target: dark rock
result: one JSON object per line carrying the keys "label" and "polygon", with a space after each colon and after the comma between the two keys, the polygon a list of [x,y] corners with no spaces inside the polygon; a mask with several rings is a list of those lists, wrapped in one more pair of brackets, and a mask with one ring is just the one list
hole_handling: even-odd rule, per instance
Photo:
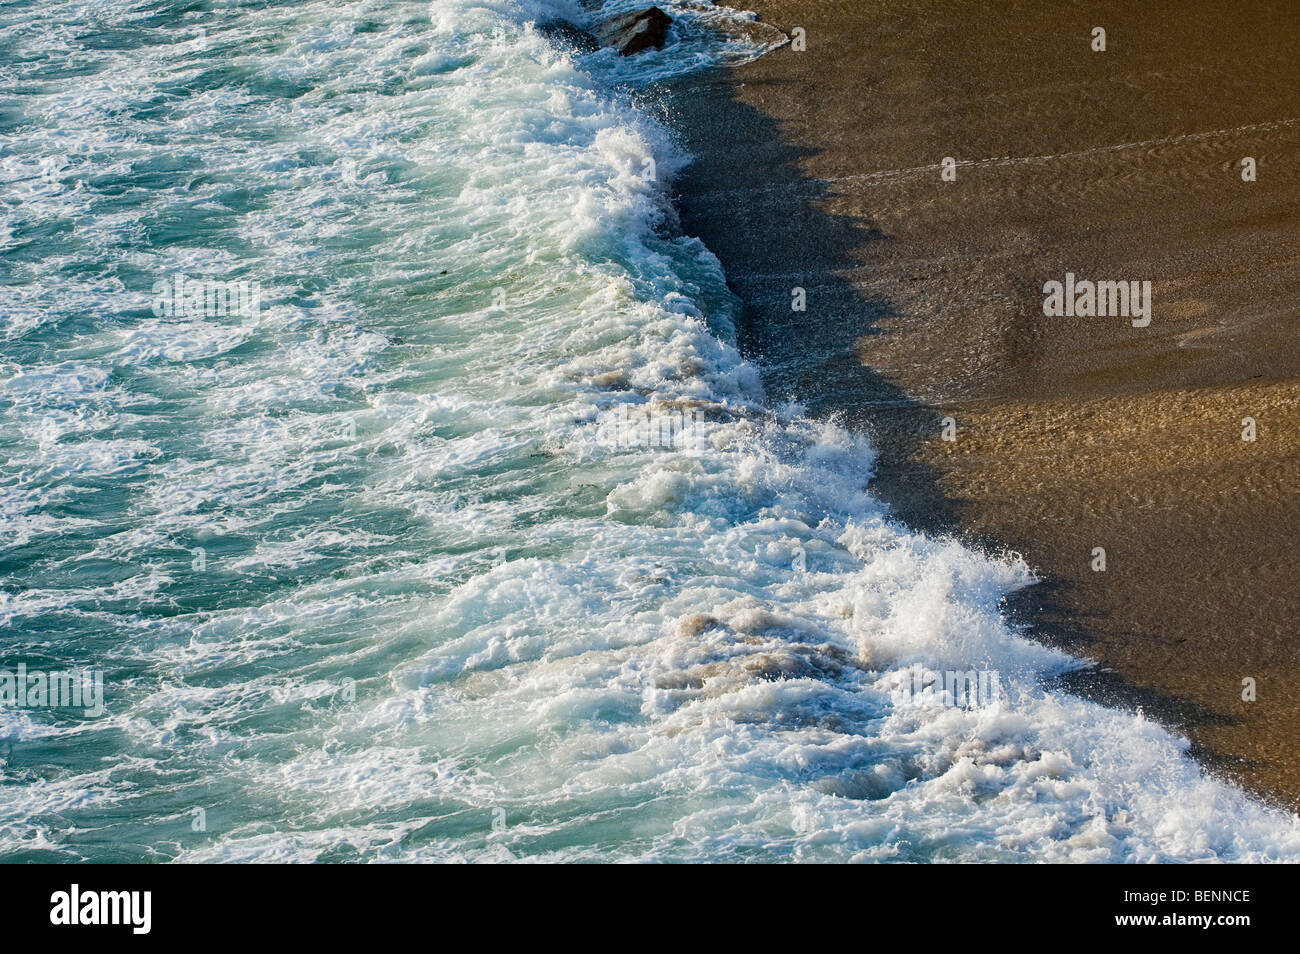
{"label": "dark rock", "polygon": [[613,47],[622,55],[629,55],[650,48],[661,49],[665,41],[667,27],[673,23],[672,18],[658,7],[651,7],[643,10],[621,14],[596,23],[592,31],[601,45]]}
{"label": "dark rock", "polygon": [[563,20],[556,19],[538,25],[537,30],[553,44],[564,49],[579,53],[590,53],[600,48],[600,42],[591,33]]}

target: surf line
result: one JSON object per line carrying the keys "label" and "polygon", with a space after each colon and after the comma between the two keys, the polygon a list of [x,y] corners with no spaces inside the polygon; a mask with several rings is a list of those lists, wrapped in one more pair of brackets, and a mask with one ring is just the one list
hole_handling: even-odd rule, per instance
{"label": "surf line", "polygon": [[[804,182],[805,186],[842,182],[883,182],[915,175],[939,173],[946,168],[967,168],[996,165],[1010,165],[1052,161],[1164,145],[1169,145],[1226,135],[1268,131],[1300,124],[1300,117],[1222,129],[1182,134],[1164,138],[1101,146],[1083,150],[1020,157],[1008,156],[956,161],[947,165],[941,162],[912,167],[835,177],[811,179]],[[738,189],[703,192],[693,196],[693,200],[728,197],[735,194],[749,194],[778,190],[789,191],[792,187],[783,184],[765,186],[755,189]]]}

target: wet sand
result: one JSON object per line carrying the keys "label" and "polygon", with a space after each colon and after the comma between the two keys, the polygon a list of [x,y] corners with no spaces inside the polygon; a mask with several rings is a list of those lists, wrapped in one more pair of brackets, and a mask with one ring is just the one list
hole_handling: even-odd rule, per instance
{"label": "wet sand", "polygon": [[[875,434],[883,456],[873,485],[910,524],[1021,552],[1044,579],[1008,606],[1039,637],[1100,663],[1072,689],[1145,712],[1187,734],[1205,763],[1285,805],[1300,806],[1300,626],[1300,255],[1300,5],[1291,2],[1005,3],[935,0],[906,3],[752,0],[762,19],[785,31],[807,30],[807,51],[781,49],[749,65],[683,81],[670,89],[664,108],[696,161],[678,183],[683,225],[717,253],[750,313],[741,344],[762,363],[772,396],[797,395],[817,414],[837,414]],[[1140,329],[1125,317],[1045,317],[1043,284],[1068,272],[1087,279],[1151,281],[1152,321]],[[1089,49],[1096,25],[1107,29],[1105,53]],[[1240,159],[1256,159],[1257,181],[1242,181]],[[807,311],[790,310],[795,287],[806,289]],[[1257,700],[1242,701],[1242,679],[1256,679]],[[940,176],[944,156],[957,161],[955,182]],[[1256,441],[1241,440],[1245,417],[1256,421]],[[939,439],[948,417],[956,422],[956,441]],[[1106,570],[1093,570],[1095,547],[1106,549]]]}

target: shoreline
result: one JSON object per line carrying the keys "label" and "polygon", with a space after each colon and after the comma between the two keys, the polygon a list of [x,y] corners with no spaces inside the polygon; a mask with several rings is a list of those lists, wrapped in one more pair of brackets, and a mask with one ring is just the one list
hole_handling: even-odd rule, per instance
{"label": "shoreline", "polygon": [[[805,27],[809,50],[778,49],[751,63],[667,82],[669,123],[694,161],[675,184],[682,225],[717,254],[748,313],[740,347],[760,364],[771,397],[797,396],[815,416],[835,414],[872,435],[881,456],[870,487],[901,521],[924,532],[953,534],[978,547],[1021,551],[1044,581],[1008,599],[1008,616],[1040,640],[1098,663],[1068,683],[1083,696],[1145,712],[1187,737],[1198,761],[1261,796],[1293,809],[1300,803],[1294,732],[1300,705],[1286,693],[1300,662],[1289,621],[1300,616],[1289,538],[1300,533],[1300,440],[1289,425],[1300,408],[1297,234],[1300,182],[1288,174],[1300,153],[1300,68],[1287,59],[1288,37],[1300,36],[1300,12],[1257,1],[1227,12],[1207,3],[1160,3],[1141,14],[1114,3],[1072,4],[1049,12],[1021,2],[992,13],[971,2],[923,2],[902,13],[886,5],[763,0],[747,6],[782,31]],[[1042,286],[1069,273],[1088,278],[1152,281],[1152,324],[1134,328],[1126,318],[1044,317]],[[1108,24],[1109,51],[1088,50],[1088,25]],[[1257,157],[1259,180],[1241,181],[1234,162],[1242,155]],[[955,181],[941,180],[939,159],[957,156]],[[804,288],[807,311],[791,311],[793,289]],[[1245,417],[1255,420],[1256,440],[1241,440]],[[1243,679],[1254,679],[1256,701],[1243,700]],[[940,438],[947,418],[956,422],[956,441]],[[1105,570],[1095,569],[1095,547],[1105,549]]]}

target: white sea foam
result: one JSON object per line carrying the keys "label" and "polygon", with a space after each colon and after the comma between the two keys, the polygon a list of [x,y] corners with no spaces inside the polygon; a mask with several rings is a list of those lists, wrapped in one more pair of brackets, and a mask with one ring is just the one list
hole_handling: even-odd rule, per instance
{"label": "white sea foam", "polygon": [[[868,488],[874,452],[861,437],[764,400],[759,373],[731,344],[737,306],[707,248],[675,234],[663,184],[684,162],[663,130],[613,89],[761,49],[711,44],[690,20],[732,15],[696,3],[665,51],[623,63],[605,52],[578,59],[555,49],[529,23],[577,10],[565,3],[309,3],[178,15],[129,51],[87,49],[65,22],[141,28],[152,8],[59,1],[0,15],[0,39],[35,65],[8,65],[26,89],[28,126],[5,134],[0,173],[26,190],[0,222],[28,257],[13,267],[3,398],[6,450],[0,506],[8,565],[0,611],[9,646],[106,669],[107,714],[85,722],[46,713],[5,712],[0,848],[9,857],[101,857],[102,832],[150,857],[204,860],[766,859],[771,860],[1294,860],[1300,853],[1297,821],[1204,774],[1158,724],[1051,690],[1051,679],[1081,663],[1012,632],[998,613],[1002,596],[1033,581],[1021,560],[991,557],[893,524]],[[175,274],[262,283],[264,308],[254,317],[161,319],[149,311],[152,281]],[[976,709],[898,706],[897,691],[916,667],[997,670],[1006,698]],[[599,440],[602,421],[619,408],[699,408],[706,442],[693,451]],[[66,757],[92,741],[117,764]],[[30,73],[76,67],[94,72],[32,83]],[[52,156],[59,188],[27,181]]]}

